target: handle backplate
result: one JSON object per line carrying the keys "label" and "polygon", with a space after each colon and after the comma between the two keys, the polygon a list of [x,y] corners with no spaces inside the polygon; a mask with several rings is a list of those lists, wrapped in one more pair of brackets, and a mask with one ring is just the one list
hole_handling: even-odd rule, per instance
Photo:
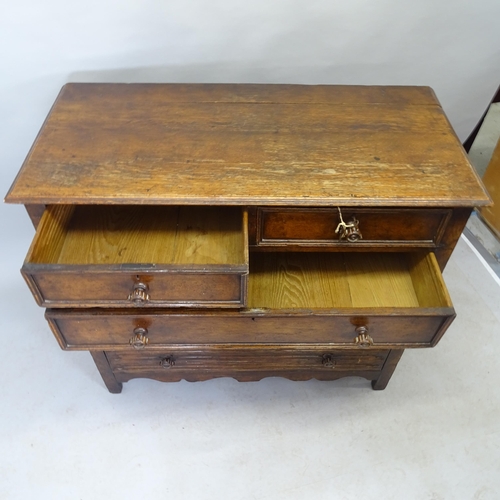
{"label": "handle backplate", "polygon": [[354,344],[360,347],[364,348],[373,346],[374,344],[373,338],[368,334],[368,328],[364,326],[361,326],[356,328],[355,333],[357,334],[355,338],[354,339]]}
{"label": "handle backplate", "polygon": [[128,296],[128,300],[132,302],[136,305],[141,305],[149,301],[150,299],[148,286],[143,283],[139,282],[134,284],[132,291]]}
{"label": "handle backplate", "polygon": [[346,240],[351,243],[357,242],[362,239],[362,235],[359,226],[359,222],[354,215],[349,222],[348,220],[347,224],[344,220],[339,206],[338,209],[340,221],[334,233],[339,234],[339,240]]}
{"label": "handle backplate", "polygon": [[148,331],[144,328],[136,328],[133,332],[133,337],[129,341],[129,343],[134,349],[139,350],[143,349],[147,346],[149,342],[149,338],[147,336]]}
{"label": "handle backplate", "polygon": [[335,361],[332,355],[327,353],[328,354],[323,354],[322,359],[322,365],[327,368],[334,368],[335,366]]}
{"label": "handle backplate", "polygon": [[175,360],[173,356],[171,355],[161,359],[160,364],[162,367],[167,369],[173,367],[175,364]]}

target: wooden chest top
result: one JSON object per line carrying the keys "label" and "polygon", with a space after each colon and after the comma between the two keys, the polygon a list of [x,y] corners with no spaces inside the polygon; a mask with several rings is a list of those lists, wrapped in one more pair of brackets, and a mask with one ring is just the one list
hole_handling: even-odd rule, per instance
{"label": "wooden chest top", "polygon": [[474,206],[487,204],[489,199],[431,89],[427,87],[377,87],[341,86],[181,84],[98,84],[72,83],[64,86],[6,198],[6,202],[32,204],[172,204],[325,206],[338,205],[363,206]]}

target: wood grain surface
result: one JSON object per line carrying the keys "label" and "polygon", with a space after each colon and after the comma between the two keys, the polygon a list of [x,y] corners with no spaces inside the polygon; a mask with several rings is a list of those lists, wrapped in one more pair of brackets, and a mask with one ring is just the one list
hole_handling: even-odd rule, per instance
{"label": "wood grain surface", "polygon": [[392,253],[256,253],[251,256],[249,280],[248,301],[248,308],[283,309],[304,309],[406,307],[452,307],[448,294],[433,254]]}
{"label": "wood grain surface", "polygon": [[[70,84],[64,85],[5,200],[24,204],[37,230],[22,272],[39,305],[50,306],[45,315],[61,348],[71,350],[89,349],[110,392],[120,392],[123,382],[140,376],[165,381],[202,380],[225,375],[248,381],[276,375],[296,380],[318,379],[329,380],[352,375],[371,379],[374,390],[385,388],[405,348],[434,347],[456,316],[440,271],[446,263],[473,207],[491,202],[432,90],[428,87],[180,84]],[[357,218],[364,239],[354,243],[338,242],[338,206],[347,218]]]}
{"label": "wood grain surface", "polygon": [[85,310],[47,310],[46,316],[63,349],[131,349],[128,343],[134,329],[142,328],[148,331],[149,348],[170,344],[289,342],[308,343],[334,343],[338,346],[355,346],[356,328],[360,326],[367,328],[375,346],[384,348],[423,347],[435,345],[451,322],[455,314],[440,273],[435,257],[432,253],[356,254],[289,253],[273,254],[253,254],[250,264],[248,294],[248,308],[237,311],[170,311],[163,309],[145,311],[93,309]]}
{"label": "wood grain surface", "polygon": [[500,140],[499,140],[484,175],[483,180],[494,202],[492,206],[482,207],[480,212],[482,216],[496,236],[500,239]]}
{"label": "wood grain surface", "polygon": [[415,308],[349,308],[329,310],[298,309],[294,310],[226,310],[146,309],[137,310],[129,309],[47,309],[46,316],[52,329],[62,348],[70,350],[94,349],[133,350],[129,343],[137,328],[146,329],[149,341],[146,349],[164,348],[174,344],[184,345],[201,344],[244,344],[267,343],[271,344],[292,343],[306,344],[329,343],[333,346],[364,349],[356,345],[357,327],[366,327],[373,340],[373,346],[379,348],[421,348],[435,345],[454,317],[454,310],[450,308]]}
{"label": "wood grain surface", "polygon": [[340,221],[339,208],[345,221],[357,220],[362,237],[355,245],[360,246],[414,247],[421,246],[434,247],[439,245],[442,234],[452,213],[452,209],[398,208],[355,208],[349,207],[317,208],[270,207],[257,209],[256,215],[257,219],[256,243],[261,246],[287,246],[291,244],[309,246],[344,246],[350,242],[339,239],[339,234],[335,232]]}
{"label": "wood grain surface", "polygon": [[132,263],[144,263],[182,265],[245,265],[246,245],[242,209],[225,207],[113,206],[55,206],[48,207],[28,260],[32,263],[96,265]]}
{"label": "wood grain surface", "polygon": [[[45,211],[22,269],[22,273],[39,305],[53,307],[241,307],[246,303],[246,285],[249,266],[246,210],[239,207],[103,206],[50,205]],[[134,300],[136,287],[143,290],[138,300]]]}
{"label": "wood grain surface", "polygon": [[424,87],[379,87],[256,85],[106,84],[75,84],[63,88],[5,201],[29,204],[201,204],[288,205],[470,206],[487,204],[489,200],[432,91]]}

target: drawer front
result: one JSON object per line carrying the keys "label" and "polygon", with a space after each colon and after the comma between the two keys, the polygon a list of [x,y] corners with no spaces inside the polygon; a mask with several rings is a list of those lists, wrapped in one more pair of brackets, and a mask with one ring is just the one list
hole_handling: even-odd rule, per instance
{"label": "drawer front", "polygon": [[294,347],[290,345],[265,347],[259,346],[231,347],[221,346],[172,346],[167,349],[138,352],[107,351],[106,356],[113,371],[119,377],[122,372],[135,376],[145,373],[183,378],[198,375],[202,372],[215,376],[233,376],[239,373],[268,372],[267,376],[284,371],[291,372],[297,371],[318,372],[342,372],[358,370],[377,372],[381,370],[388,355],[388,350],[373,350],[369,351],[351,350],[336,350],[327,345]]}
{"label": "drawer front", "polygon": [[24,267],[23,273],[38,303],[43,306],[72,307],[179,307],[242,307],[246,302],[247,275],[240,272],[215,273],[205,272],[188,272],[156,269],[150,272],[142,272],[138,269],[136,274],[117,269],[113,272],[101,273],[90,270],[79,272],[58,271],[41,272],[37,270],[31,273],[29,265]]}
{"label": "drawer front", "polygon": [[335,346],[357,348],[383,348],[426,347],[435,345],[453,319],[455,311],[451,308],[429,309],[408,309],[387,309],[363,315],[358,309],[340,314],[312,314],[308,313],[280,314],[268,314],[258,311],[206,313],[199,311],[192,314],[162,312],[138,315],[135,311],[122,310],[118,315],[111,310],[76,311],[72,310],[47,310],[46,316],[63,349],[105,349],[146,350],[172,344],[184,344],[267,343],[327,343]]}
{"label": "drawer front", "polygon": [[340,238],[336,230],[340,222],[339,212],[337,208],[312,208],[308,209],[294,208],[261,208],[257,210],[257,226],[256,243],[260,246],[315,246],[360,248],[365,247],[381,248],[386,247],[424,247],[433,248],[439,245],[447,223],[452,213],[452,209],[351,208],[341,207],[342,217],[346,224],[355,218],[358,222],[358,226],[362,239],[352,242]]}
{"label": "drawer front", "polygon": [[219,207],[111,206],[51,206],[46,209],[23,267],[22,272],[38,303],[50,307],[234,307],[239,308],[246,304],[247,277],[249,268],[248,249],[247,212],[237,207]]}

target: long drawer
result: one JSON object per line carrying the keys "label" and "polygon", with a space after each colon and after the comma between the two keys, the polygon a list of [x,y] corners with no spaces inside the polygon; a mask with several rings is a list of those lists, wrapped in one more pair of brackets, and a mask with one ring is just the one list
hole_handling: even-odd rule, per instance
{"label": "long drawer", "polygon": [[51,307],[242,307],[246,302],[248,259],[247,212],[235,207],[97,206],[50,206],[44,213],[22,271],[39,305]]}
{"label": "long drawer", "polygon": [[129,349],[146,350],[174,344],[275,343],[321,343],[344,348],[398,348],[434,346],[454,318],[455,313],[433,253],[370,254],[360,253],[267,253],[252,255],[248,293],[248,307],[239,311],[223,310],[174,310],[158,309],[150,310],[110,309],[76,310],[48,309],[46,316],[63,349]]}
{"label": "long drawer", "polygon": [[230,376],[239,379],[257,379],[267,376],[278,376],[285,372],[292,378],[320,378],[333,379],[332,375],[346,376],[351,373],[368,378],[375,378],[377,372],[381,371],[388,355],[389,350],[336,350],[327,345],[310,346],[294,345],[251,346],[203,345],[184,346],[172,345],[168,349],[137,352],[107,351],[105,354],[116,379],[123,381],[138,377],[146,377],[169,381],[185,379],[190,380],[202,380],[208,378]]}
{"label": "long drawer", "polygon": [[[268,207],[256,209],[255,220],[250,223],[256,226],[255,244],[260,247],[285,247],[289,248],[314,247],[322,247],[358,249],[367,248],[411,248],[420,247],[435,248],[439,245],[447,224],[452,214],[452,209],[378,208],[343,207],[321,208],[293,208]],[[355,221],[356,231],[351,235],[343,233],[339,224],[342,220],[347,224]]]}

